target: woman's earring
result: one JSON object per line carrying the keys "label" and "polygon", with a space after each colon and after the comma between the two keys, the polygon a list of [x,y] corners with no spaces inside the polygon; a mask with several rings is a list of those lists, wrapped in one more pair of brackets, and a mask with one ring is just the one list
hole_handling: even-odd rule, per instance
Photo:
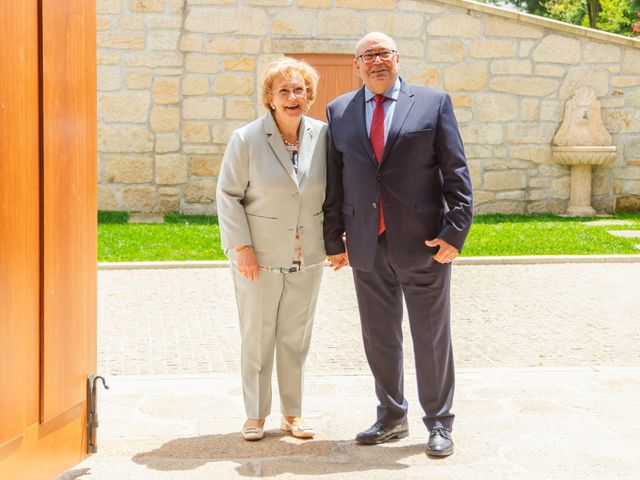
{"label": "woman's earring", "polygon": [[271,105],[271,109],[274,110],[275,110],[275,106]]}

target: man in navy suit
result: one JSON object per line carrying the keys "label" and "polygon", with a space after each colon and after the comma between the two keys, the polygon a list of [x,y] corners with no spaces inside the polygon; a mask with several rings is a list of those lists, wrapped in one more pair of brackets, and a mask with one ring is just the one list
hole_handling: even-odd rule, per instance
{"label": "man in navy suit", "polygon": [[427,450],[428,455],[445,456],[453,453],[452,426],[454,416],[451,412],[454,389],[454,369],[450,328],[450,288],[451,262],[461,250],[472,221],[472,196],[469,172],[450,97],[446,94],[429,88],[405,84],[398,75],[400,57],[394,39],[375,31],[364,36],[356,46],[355,67],[365,85],[361,89],[338,97],[327,106],[328,130],[327,190],[324,208],[324,240],[329,260],[335,270],[351,264],[359,307],[365,352],[375,380],[375,389],[379,404],[375,424],[355,437],[360,444],[376,444],[408,435],[407,411],[408,405],[403,393],[402,296],[406,302],[413,341],[419,400],[425,414],[423,420],[429,431]]}

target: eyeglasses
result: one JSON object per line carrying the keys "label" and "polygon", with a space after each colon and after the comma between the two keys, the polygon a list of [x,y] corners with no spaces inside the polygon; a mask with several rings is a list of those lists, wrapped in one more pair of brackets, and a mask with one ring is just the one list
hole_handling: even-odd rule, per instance
{"label": "eyeglasses", "polygon": [[377,56],[382,61],[389,61],[397,54],[397,50],[385,50],[378,52],[368,52],[356,57],[361,59],[365,64],[369,64],[374,62]]}
{"label": "eyeglasses", "polygon": [[277,92],[280,97],[284,99],[289,98],[292,93],[295,97],[301,97],[305,95],[306,91],[307,90],[303,88],[285,89],[284,88],[279,90]]}

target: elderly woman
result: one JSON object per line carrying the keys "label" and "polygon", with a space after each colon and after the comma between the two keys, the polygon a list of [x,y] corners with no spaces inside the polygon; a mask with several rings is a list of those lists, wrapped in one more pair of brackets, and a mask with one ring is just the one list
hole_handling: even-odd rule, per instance
{"label": "elderly woman", "polygon": [[309,346],[313,320],[325,257],[322,228],[325,191],[325,124],[304,115],[315,99],[318,77],[316,71],[307,63],[285,57],[269,65],[263,81],[262,95],[267,114],[233,132],[226,149],[218,179],[217,202],[222,244],[232,263],[232,273],[239,314],[241,337],[241,371],[247,419],[241,431],[245,440],[260,440],[264,434],[264,423],[271,410],[271,377],[275,351],[282,418],[281,428],[300,438],[312,438],[316,433],[301,417],[303,369]]}

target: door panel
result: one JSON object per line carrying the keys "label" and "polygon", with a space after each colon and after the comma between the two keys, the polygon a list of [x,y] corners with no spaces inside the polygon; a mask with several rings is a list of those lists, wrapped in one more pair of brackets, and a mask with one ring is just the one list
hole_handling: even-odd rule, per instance
{"label": "door panel", "polygon": [[320,78],[316,101],[309,110],[308,115],[319,120],[326,121],[326,107],[333,99],[342,94],[359,88],[363,84],[354,69],[354,55],[304,54],[287,54],[287,56],[307,61],[311,65],[318,71]]}
{"label": "door panel", "polygon": [[84,401],[86,394],[87,361],[91,371],[95,371],[95,327],[96,307],[96,134],[95,7],[93,2],[82,0],[45,0],[42,5],[43,51],[42,65],[43,71],[43,239],[44,243],[43,274],[43,348],[42,421],[46,422]]}
{"label": "door panel", "polygon": [[0,479],[43,480],[55,478],[86,457],[86,377],[96,369],[96,138],[95,31],[95,6],[93,1],[77,0],[0,1],[0,165]]}
{"label": "door panel", "polygon": [[34,424],[26,428],[19,441],[11,442],[0,449],[0,479],[38,480],[54,479],[79,462],[83,459],[85,423],[84,419],[86,414],[82,404],[45,425]]}
{"label": "door panel", "polygon": [[0,133],[0,446],[21,435],[26,426],[38,421],[39,358],[39,204],[38,99],[38,58],[37,1],[29,2],[2,2],[0,32]]}

